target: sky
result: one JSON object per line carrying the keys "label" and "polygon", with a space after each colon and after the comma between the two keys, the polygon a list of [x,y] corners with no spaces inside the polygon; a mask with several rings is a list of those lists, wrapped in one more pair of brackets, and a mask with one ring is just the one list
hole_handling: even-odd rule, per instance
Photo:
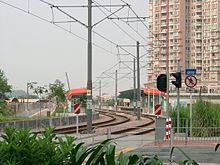
{"label": "sky", "polygon": [[[39,86],[48,85],[58,79],[62,81],[67,89],[67,83],[65,73],[67,72],[71,88],[77,88],[86,87],[87,81],[87,28],[79,23],[73,21],[72,17],[87,25],[87,7],[59,8],[64,12],[68,14],[68,16],[55,8],[51,9],[49,5],[38,0],[0,0],[0,68],[4,71],[9,83],[15,90],[20,89],[26,90],[26,86],[27,82],[37,82]],[[95,0],[94,5],[125,5],[123,1],[131,5],[132,10],[127,6],[125,6],[114,15],[109,17],[113,19],[106,19],[93,27],[94,32],[92,36],[94,45],[93,46],[92,78],[94,91],[93,95],[98,95],[99,79],[102,83],[102,92],[113,96],[115,92],[115,70],[118,69],[118,91],[122,91],[133,87],[133,72],[132,74],[133,65],[132,61],[137,51],[135,45],[138,40],[141,46],[140,48],[141,64],[141,84],[142,88],[146,79],[146,72],[147,34],[147,29],[142,22],[131,19],[122,19],[118,20],[113,18],[135,17],[133,10],[139,17],[147,16],[147,0],[122,0]],[[92,22],[95,24],[113,12],[117,10],[122,6],[116,7],[93,7]],[[57,5],[87,6],[87,0],[76,1],[62,0],[47,0],[47,2]],[[144,23],[147,24],[146,19]],[[120,65],[115,64],[120,63]]]}

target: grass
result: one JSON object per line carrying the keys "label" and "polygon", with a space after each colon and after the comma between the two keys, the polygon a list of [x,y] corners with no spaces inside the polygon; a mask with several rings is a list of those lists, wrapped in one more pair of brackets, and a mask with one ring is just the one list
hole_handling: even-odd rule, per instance
{"label": "grass", "polygon": [[55,109],[55,113],[64,113],[65,112],[64,108],[58,107]]}

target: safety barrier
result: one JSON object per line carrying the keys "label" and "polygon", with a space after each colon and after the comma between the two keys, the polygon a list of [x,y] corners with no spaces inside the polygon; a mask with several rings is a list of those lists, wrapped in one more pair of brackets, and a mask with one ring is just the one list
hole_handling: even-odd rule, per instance
{"label": "safety barrier", "polygon": [[171,118],[167,118],[166,121],[165,126],[166,124],[166,139],[170,139],[171,129]]}

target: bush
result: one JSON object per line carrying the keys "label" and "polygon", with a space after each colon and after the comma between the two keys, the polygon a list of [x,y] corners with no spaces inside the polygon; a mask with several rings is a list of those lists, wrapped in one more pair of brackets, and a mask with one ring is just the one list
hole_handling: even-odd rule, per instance
{"label": "bush", "polygon": [[[200,99],[194,104],[193,103],[192,112],[192,124],[193,122],[192,130],[193,136],[201,137],[204,136],[215,136],[217,135],[216,128],[218,128],[220,124],[220,107],[219,105],[208,102],[206,102]],[[187,108],[181,107],[180,110],[180,127],[186,127],[186,122],[188,119],[188,127],[190,127],[190,113],[189,115],[190,110],[188,106]],[[178,110],[174,109],[170,111],[170,116],[172,119],[172,127],[174,127],[176,131],[177,123],[177,111]],[[180,129],[180,132],[184,132],[184,134],[186,130],[184,129]]]}
{"label": "bush", "polygon": [[55,110],[55,113],[64,113],[65,112],[64,108],[57,107]]}
{"label": "bush", "polygon": [[8,116],[12,114],[10,110],[7,108],[7,104],[4,100],[0,100],[0,116]]}
{"label": "bush", "polygon": [[[94,147],[88,147],[81,143],[77,144],[74,137],[65,136],[63,137],[57,137],[53,132],[53,128],[46,128],[44,133],[40,135],[30,133],[28,129],[23,129],[19,131],[14,128],[7,127],[9,128],[5,128],[5,134],[1,135],[2,139],[0,142],[0,164],[3,165],[68,165],[83,165],[81,164],[90,165],[162,165],[162,161],[158,157],[157,155],[153,155],[145,158],[139,155],[135,154],[125,154],[121,152],[117,157],[115,151],[115,146],[110,139],[106,140],[102,142],[98,145]],[[180,161],[180,163],[185,164],[184,162],[193,165],[198,165],[195,161],[191,160],[180,148],[175,147],[183,153],[188,160]],[[172,157],[174,148],[172,148],[171,157]]]}
{"label": "bush", "polygon": [[124,155],[122,152],[116,159],[115,152],[115,145],[112,144],[111,140],[106,140],[97,146],[93,147],[87,147],[83,145],[83,143],[76,144],[74,137],[64,136],[66,137],[57,137],[53,132],[53,128],[46,128],[45,132],[41,135],[37,136],[37,134],[31,134],[28,129],[23,129],[18,131],[14,128],[6,128],[5,133],[1,136],[3,140],[0,143],[0,164],[11,164],[22,165],[26,164],[37,165],[80,165],[86,162],[86,165],[94,164],[109,165],[114,165],[118,164],[123,165],[129,164],[129,163],[133,165],[138,164],[144,164],[144,160],[143,157],[135,154],[133,155]]}

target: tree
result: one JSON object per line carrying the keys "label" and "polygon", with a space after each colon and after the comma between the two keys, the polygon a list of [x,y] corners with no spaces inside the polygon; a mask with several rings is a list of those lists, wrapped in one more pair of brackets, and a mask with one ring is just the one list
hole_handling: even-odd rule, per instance
{"label": "tree", "polygon": [[4,71],[0,69],[0,99],[2,99],[6,97],[5,95],[7,92],[11,92],[12,86],[8,84],[8,81],[6,77],[5,78],[5,74]]}
{"label": "tree", "polygon": [[35,88],[34,89],[34,93],[40,98],[41,95],[45,93],[48,93],[48,90],[44,87],[39,86]]}
{"label": "tree", "polygon": [[60,80],[56,79],[58,80],[55,80],[55,82],[51,84],[49,84],[49,96],[48,94],[49,99],[54,98],[56,98],[57,104],[59,104],[59,102],[64,102],[66,98],[65,93],[66,93],[64,87],[64,82],[63,84]]}

